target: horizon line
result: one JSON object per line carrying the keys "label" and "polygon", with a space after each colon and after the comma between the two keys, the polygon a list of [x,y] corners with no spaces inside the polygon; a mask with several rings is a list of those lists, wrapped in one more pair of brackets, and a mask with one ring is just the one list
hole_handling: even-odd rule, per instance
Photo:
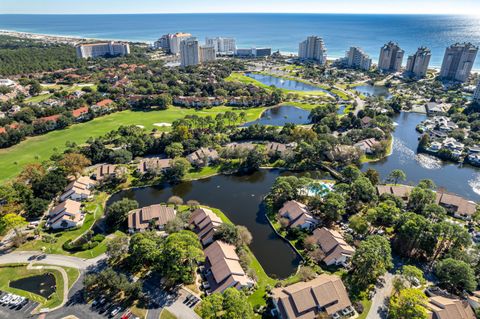
{"label": "horizon line", "polygon": [[293,14],[322,15],[413,15],[428,15],[433,16],[437,15],[448,16],[478,16],[478,14],[456,13],[407,13],[377,12],[370,13],[366,12],[361,13],[355,12],[137,12],[127,13],[123,12],[119,13],[67,13],[4,13],[0,12],[0,15],[152,15],[163,14],[167,15],[170,14],[174,15],[183,14],[187,15],[218,14],[282,14],[286,15]]}

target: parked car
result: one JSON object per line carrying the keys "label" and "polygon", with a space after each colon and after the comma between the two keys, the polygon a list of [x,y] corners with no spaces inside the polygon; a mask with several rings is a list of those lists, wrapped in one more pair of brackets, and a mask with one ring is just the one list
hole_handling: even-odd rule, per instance
{"label": "parked car", "polygon": [[5,305],[9,305],[7,304],[9,303],[12,298],[13,300],[14,295],[9,293],[10,294],[5,295],[0,299],[0,303]]}
{"label": "parked car", "polygon": [[121,312],[123,310],[122,307],[118,306],[114,308],[110,313],[110,317],[114,317],[115,316]]}

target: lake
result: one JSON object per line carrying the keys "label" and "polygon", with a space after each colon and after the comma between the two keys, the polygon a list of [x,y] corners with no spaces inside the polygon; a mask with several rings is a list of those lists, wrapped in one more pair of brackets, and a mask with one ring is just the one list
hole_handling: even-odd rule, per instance
{"label": "lake", "polygon": [[285,78],[262,74],[254,73],[246,73],[245,75],[258,81],[266,85],[271,86],[275,86],[276,88],[297,91],[321,91],[333,97],[334,95],[329,91],[316,86],[298,81],[286,79]]}
{"label": "lake", "polygon": [[291,123],[299,125],[303,124],[307,124],[310,122],[308,118],[310,113],[311,112],[294,106],[288,105],[281,105],[266,109],[257,120],[244,124],[244,126],[250,126],[255,124],[277,126],[283,126],[288,123]]}
{"label": "lake", "polygon": [[370,96],[383,97],[387,99],[391,97],[391,94],[388,89],[384,86],[365,85],[361,85],[354,88],[354,90],[366,96]]}
{"label": "lake", "polygon": [[301,259],[287,243],[277,236],[270,226],[264,213],[262,202],[263,198],[270,190],[277,177],[281,175],[281,170],[261,170],[249,175],[238,176],[234,175],[220,175],[204,179],[182,183],[173,186],[163,185],[126,190],[112,195],[107,204],[108,205],[125,197],[138,201],[140,207],[166,202],[171,195],[180,196],[184,201],[197,200],[202,204],[217,208],[223,211],[234,224],[246,226],[253,236],[253,240],[250,246],[253,252],[260,262],[267,273],[272,277],[283,278],[287,277],[296,271]]}
{"label": "lake", "polygon": [[395,169],[401,169],[407,173],[407,183],[417,183],[423,179],[430,179],[434,181],[437,186],[475,201],[480,201],[480,170],[474,167],[467,165],[461,165],[457,163],[444,162],[435,157],[424,154],[417,154],[418,139],[420,135],[415,129],[417,124],[426,119],[426,115],[417,113],[407,113],[405,112],[398,115],[393,119],[397,124],[394,134],[393,151],[392,155],[380,161],[366,164],[361,168],[364,170],[371,168],[376,169],[380,174],[382,178],[386,178],[391,171]]}

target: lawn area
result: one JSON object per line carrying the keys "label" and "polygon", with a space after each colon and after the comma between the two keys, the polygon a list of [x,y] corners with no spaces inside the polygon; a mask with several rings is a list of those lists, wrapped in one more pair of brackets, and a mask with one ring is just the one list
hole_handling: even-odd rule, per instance
{"label": "lawn area", "polygon": [[186,180],[192,180],[204,178],[215,175],[219,173],[220,166],[218,165],[216,166],[207,166],[198,171],[193,171],[188,172],[184,178]]}
{"label": "lawn area", "polygon": [[[63,287],[64,285],[62,275],[58,271],[50,269],[34,269],[30,270],[26,268],[26,265],[7,265],[0,267],[0,290],[23,296],[40,304],[39,308],[53,308],[60,305],[63,300]],[[22,290],[9,287],[10,282],[20,279],[36,275],[41,275],[47,273],[51,273],[55,276],[56,282],[56,292],[48,299],[36,294]],[[65,267],[61,267],[66,270],[69,280],[69,288],[74,281],[70,282],[70,278],[74,279],[75,274],[78,279],[78,270]]]}
{"label": "lawn area", "polygon": [[363,304],[364,309],[363,313],[359,315],[357,319],[366,319],[367,316],[372,304],[372,301],[367,299],[363,299],[365,300],[361,300],[362,306]]}
{"label": "lawn area", "polygon": [[77,229],[55,233],[41,231],[40,235],[42,236],[46,235],[54,238],[56,242],[46,242],[41,239],[27,242],[17,250],[32,251],[39,251],[44,248],[45,253],[52,254],[57,254],[70,255],[82,258],[93,258],[105,252],[107,239],[94,248],[90,250],[73,253],[63,250],[62,245],[68,240],[74,240],[88,230],[103,214],[103,209],[105,201],[107,200],[108,194],[104,193],[101,193],[94,197],[94,200],[86,203],[85,208],[86,213],[83,225]]}
{"label": "lawn area", "polygon": [[170,123],[187,115],[195,114],[201,116],[215,116],[219,113],[231,110],[237,113],[245,111],[247,115],[247,121],[253,121],[259,117],[264,108],[252,108],[244,110],[234,109],[230,107],[222,106],[198,111],[191,109],[172,107],[166,110],[145,112],[123,111],[100,117],[88,122],[73,125],[66,129],[54,131],[44,135],[32,137],[12,147],[0,150],[0,184],[16,176],[21,170],[23,166],[29,163],[47,160],[50,156],[56,152],[61,152],[65,147],[65,142],[74,142],[78,144],[82,144],[90,137],[96,137],[101,136],[112,130],[116,129],[122,125],[141,125],[150,130],[154,128],[168,130],[168,127],[162,127],[154,126],[155,123]]}
{"label": "lawn area", "polygon": [[163,309],[162,313],[161,311],[160,319],[176,319],[177,317],[171,313],[171,312],[166,309]]}

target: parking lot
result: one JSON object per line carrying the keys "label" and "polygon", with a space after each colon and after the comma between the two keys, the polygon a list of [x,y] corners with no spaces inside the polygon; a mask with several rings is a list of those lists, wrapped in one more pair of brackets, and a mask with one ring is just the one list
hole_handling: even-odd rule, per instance
{"label": "parking lot", "polygon": [[[27,318],[31,316],[30,314],[39,304],[26,298],[23,302],[16,306],[7,304],[4,303],[0,304],[0,318],[4,319],[16,318],[14,319],[23,318]],[[5,292],[0,292],[0,300],[5,296],[9,294]]]}

